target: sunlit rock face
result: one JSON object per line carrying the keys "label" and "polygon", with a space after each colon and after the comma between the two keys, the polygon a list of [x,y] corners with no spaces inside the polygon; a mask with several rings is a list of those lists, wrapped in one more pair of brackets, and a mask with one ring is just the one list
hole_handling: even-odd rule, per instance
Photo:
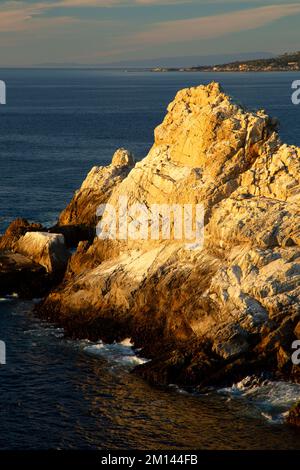
{"label": "sunlit rock face", "polygon": [[116,151],[112,159],[112,163],[106,167],[100,166],[96,166],[91,169],[79,190],[74,195],[72,199],[60,216],[57,224],[53,229],[54,233],[58,231],[64,234],[68,245],[75,245],[80,241],[88,239],[92,240],[95,235],[95,228],[97,221],[96,212],[99,205],[106,202],[112,193],[127,175],[134,165],[134,156],[128,151],[122,148]]}
{"label": "sunlit rock face", "polygon": [[38,264],[44,267],[49,274],[54,274],[65,271],[69,257],[69,253],[65,245],[64,235],[45,232],[28,232],[18,240],[16,247],[16,251],[28,257]]}
{"label": "sunlit rock face", "polygon": [[156,360],[141,367],[139,372],[150,380],[165,383],[169,381],[202,385],[235,379],[248,373],[266,370],[299,381],[299,367],[291,362],[291,347],[300,318],[300,149],[282,144],[276,130],[277,122],[262,111],[250,112],[233,102],[215,82],[208,85],[180,91],[169,107],[164,121],[155,131],[155,142],[148,155],[136,164],[122,153],[112,159],[118,164],[93,170],[60,218],[60,224],[96,224],[95,207],[100,202],[116,206],[121,197],[127,197],[128,204],[143,203],[149,208],[152,204],[203,204],[205,208],[205,231],[204,246],[188,250],[185,244],[172,240],[96,240],[92,243],[81,243],[71,260],[64,284],[49,296],[40,307],[40,313],[61,322],[71,335],[96,338],[112,341],[131,336],[136,344]]}

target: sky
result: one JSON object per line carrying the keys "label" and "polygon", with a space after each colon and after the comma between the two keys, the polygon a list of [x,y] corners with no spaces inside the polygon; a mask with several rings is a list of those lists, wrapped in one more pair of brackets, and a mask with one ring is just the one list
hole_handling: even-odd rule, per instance
{"label": "sky", "polygon": [[0,0],[0,66],[28,66],[44,64],[104,64],[122,61],[132,61],[156,58],[184,56],[205,56],[263,51],[274,53],[300,50],[300,0],[244,0],[101,0]]}

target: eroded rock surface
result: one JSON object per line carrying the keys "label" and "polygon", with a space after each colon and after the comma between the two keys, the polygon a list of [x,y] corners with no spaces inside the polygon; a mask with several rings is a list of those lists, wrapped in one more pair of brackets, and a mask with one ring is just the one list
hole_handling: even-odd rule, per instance
{"label": "eroded rock surface", "polygon": [[205,248],[187,249],[185,244],[173,240],[100,240],[96,238],[93,243],[81,243],[71,261],[64,283],[46,299],[39,308],[40,314],[60,322],[70,335],[112,341],[131,336],[136,346],[141,347],[153,361],[138,368],[140,374],[152,381],[163,383],[186,383],[203,386],[219,382],[237,380],[246,374],[264,370],[300,382],[299,367],[291,363],[291,345],[296,336],[300,315],[300,149],[281,143],[276,130],[277,122],[262,111],[249,112],[231,101],[215,82],[209,85],[180,91],[168,108],[167,116],[155,132],[155,142],[147,157],[132,167],[115,166],[93,170],[60,219],[60,224],[78,224],[79,220],[94,227],[96,223],[96,207],[103,201],[115,206],[123,195],[130,204],[143,202],[148,208],[153,204],[203,204],[205,208]]}

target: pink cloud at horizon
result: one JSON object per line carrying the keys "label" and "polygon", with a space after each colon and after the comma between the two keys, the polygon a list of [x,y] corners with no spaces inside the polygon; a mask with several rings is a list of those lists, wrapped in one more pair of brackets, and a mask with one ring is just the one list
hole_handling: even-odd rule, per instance
{"label": "pink cloud at horizon", "polygon": [[203,38],[216,38],[227,34],[249,30],[258,28],[287,16],[296,14],[300,14],[300,4],[293,3],[284,5],[272,5],[268,6],[236,11],[229,13],[214,15],[182,20],[168,21],[154,24],[150,30],[138,33],[131,38],[130,42],[136,42],[140,44],[149,44],[153,45],[157,44],[197,40]]}

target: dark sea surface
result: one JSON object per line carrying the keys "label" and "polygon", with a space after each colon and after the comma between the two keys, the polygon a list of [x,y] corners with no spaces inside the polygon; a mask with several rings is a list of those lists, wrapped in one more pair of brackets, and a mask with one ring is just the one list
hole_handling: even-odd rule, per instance
{"label": "dark sea surface", "polygon": [[[1,422],[0,449],[76,448],[215,449],[300,449],[300,434],[283,424],[284,414],[300,395],[300,386],[276,382],[266,382],[263,386],[239,384],[229,389],[219,390],[200,396],[185,393],[174,386],[165,391],[152,388],[129,372],[140,360],[128,344],[110,346],[66,339],[60,329],[37,320],[32,313],[33,303],[10,299],[0,299],[0,339],[7,343],[7,364],[0,367],[0,416]],[[89,70],[2,70],[0,76],[7,84],[7,105],[0,108],[0,233],[4,231],[10,221],[19,216],[51,225],[93,165],[109,164],[114,150],[121,146],[133,151],[139,160],[146,155],[153,142],[153,130],[162,120],[168,104],[180,88],[217,81],[238,101],[252,109],[263,108],[281,121],[280,135],[287,143],[300,145],[300,107],[291,103],[291,82],[300,77],[297,73],[218,74],[204,73],[132,73]]]}
{"label": "dark sea surface", "polygon": [[18,216],[50,223],[56,220],[58,214],[70,199],[75,189],[79,187],[92,166],[110,163],[112,155],[118,146],[128,148],[140,159],[146,155],[153,142],[153,130],[163,119],[167,106],[179,89],[218,80],[227,92],[236,100],[253,109],[264,109],[281,120],[281,138],[288,143],[300,145],[300,107],[291,103],[291,82],[300,77],[299,73],[218,73],[128,73],[79,70],[0,70],[0,80],[5,80],[7,87],[7,106],[0,106],[0,232],[4,230],[8,222]]}

